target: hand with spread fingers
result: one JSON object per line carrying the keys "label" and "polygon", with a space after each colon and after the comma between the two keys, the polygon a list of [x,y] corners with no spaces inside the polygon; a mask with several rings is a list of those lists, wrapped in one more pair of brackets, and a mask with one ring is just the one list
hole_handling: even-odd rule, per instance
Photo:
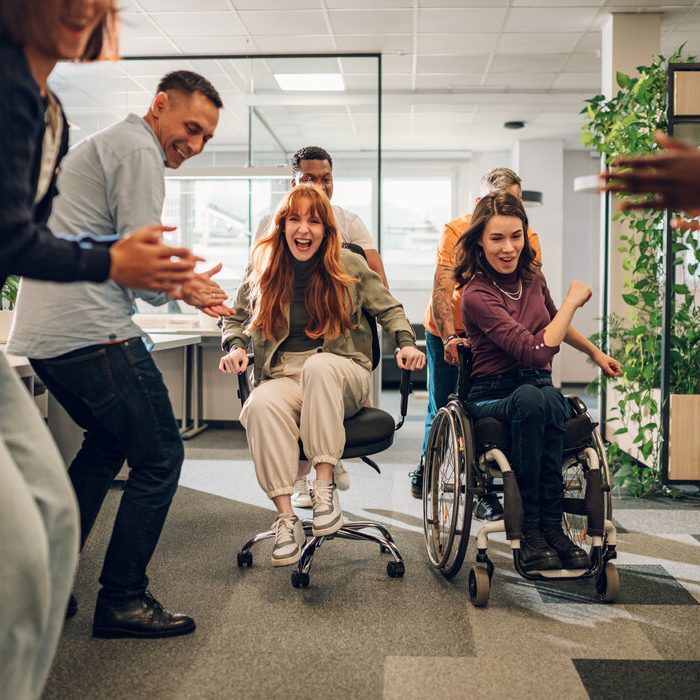
{"label": "hand with spread fingers", "polygon": [[222,264],[220,263],[205,272],[196,274],[194,278],[181,287],[179,298],[210,316],[216,318],[220,316],[228,317],[233,314],[233,310],[224,304],[229,295],[211,278],[222,269]]}
{"label": "hand with spread fingers", "polygon": [[[700,214],[700,151],[692,146],[672,138],[661,132],[657,132],[656,141],[665,151],[651,155],[622,157],[613,161],[613,170],[600,176],[604,183],[601,190],[617,193],[654,195],[651,199],[640,201],[622,200],[621,205],[623,210],[640,209],[669,209],[675,211],[681,211],[692,217]],[[678,228],[700,229],[700,223],[684,219],[675,219],[672,224]]]}

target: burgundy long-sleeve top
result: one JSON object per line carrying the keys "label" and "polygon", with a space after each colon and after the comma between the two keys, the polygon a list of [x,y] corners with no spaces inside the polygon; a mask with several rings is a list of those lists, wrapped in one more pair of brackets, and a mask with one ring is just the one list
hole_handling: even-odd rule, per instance
{"label": "burgundy long-sleeve top", "polygon": [[550,347],[544,344],[544,330],[557,312],[542,274],[534,273],[531,280],[522,280],[522,294],[518,300],[509,297],[504,291],[514,296],[518,295],[520,283],[515,274],[501,275],[494,272],[492,281],[480,272],[465,285],[461,301],[462,317],[473,355],[472,376],[477,377],[504,373],[526,368],[539,369],[550,371],[552,359],[559,350],[559,346]]}

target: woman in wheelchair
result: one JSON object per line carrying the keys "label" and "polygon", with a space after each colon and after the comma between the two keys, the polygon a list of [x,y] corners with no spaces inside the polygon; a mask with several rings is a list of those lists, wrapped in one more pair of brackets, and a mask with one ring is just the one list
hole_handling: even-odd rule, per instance
{"label": "woman in wheelchair", "polygon": [[345,439],[343,420],[359,411],[369,397],[372,362],[371,332],[362,310],[375,317],[398,344],[397,363],[401,369],[422,369],[426,358],[417,348],[413,331],[400,304],[389,292],[361,255],[342,249],[333,212],[325,193],[313,186],[297,185],[284,197],[272,219],[269,232],[254,246],[247,275],[237,294],[234,316],[224,319],[223,343],[228,352],[219,362],[223,373],[243,373],[248,365],[247,346],[253,343],[255,387],[243,407],[240,419],[244,425],[259,483],[277,509],[272,564],[277,567],[298,562],[306,537],[301,523],[292,510],[291,499],[299,461],[299,439],[316,475],[312,490],[313,508],[312,533],[317,536],[334,534],[342,525],[342,516],[334,475],[338,477],[340,461]]}
{"label": "woman in wheelchair", "polygon": [[560,391],[552,386],[551,362],[563,341],[584,352],[611,378],[620,374],[620,365],[591,344],[572,324],[574,315],[591,297],[591,289],[581,281],[573,281],[560,308],[556,308],[528,241],[528,220],[520,200],[507,193],[496,193],[482,198],[475,209],[470,228],[458,242],[455,278],[463,286],[462,315],[473,355],[472,381],[467,400],[467,410],[474,420],[492,417],[511,425],[511,459],[523,505],[523,526],[519,557],[524,570],[575,569],[588,567],[587,553],[571,541],[562,529],[564,423],[571,417],[569,404]]}

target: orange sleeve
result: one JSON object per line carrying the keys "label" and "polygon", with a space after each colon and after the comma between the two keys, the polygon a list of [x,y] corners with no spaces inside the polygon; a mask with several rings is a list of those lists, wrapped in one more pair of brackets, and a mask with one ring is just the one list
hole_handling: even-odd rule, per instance
{"label": "orange sleeve", "polygon": [[535,258],[537,262],[542,263],[542,259],[541,248],[539,240],[538,234],[530,229],[528,229],[528,238],[530,245],[533,250],[535,254]]}
{"label": "orange sleeve", "polygon": [[454,249],[459,237],[452,227],[448,223],[444,227],[438,244],[436,256],[436,264],[452,268],[454,267]]}

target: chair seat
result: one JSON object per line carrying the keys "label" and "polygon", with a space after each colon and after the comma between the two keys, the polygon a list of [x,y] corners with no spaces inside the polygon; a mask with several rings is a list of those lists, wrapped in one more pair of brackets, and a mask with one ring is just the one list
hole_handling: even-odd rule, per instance
{"label": "chair seat", "polygon": [[[393,417],[385,411],[375,408],[363,408],[355,415],[345,420],[343,424],[346,436],[345,446],[342,457],[347,458],[366,456],[385,450],[393,444],[395,429],[395,425]],[[307,459],[302,452],[301,459]]]}
{"label": "chair seat", "polygon": [[[474,429],[477,453],[480,454],[495,446],[505,453],[509,454],[511,443],[511,433],[509,425],[494,418],[485,418],[476,422]],[[567,421],[565,425],[564,448],[565,452],[582,448],[588,444],[592,433],[597,424],[591,421],[587,414],[581,414]]]}

